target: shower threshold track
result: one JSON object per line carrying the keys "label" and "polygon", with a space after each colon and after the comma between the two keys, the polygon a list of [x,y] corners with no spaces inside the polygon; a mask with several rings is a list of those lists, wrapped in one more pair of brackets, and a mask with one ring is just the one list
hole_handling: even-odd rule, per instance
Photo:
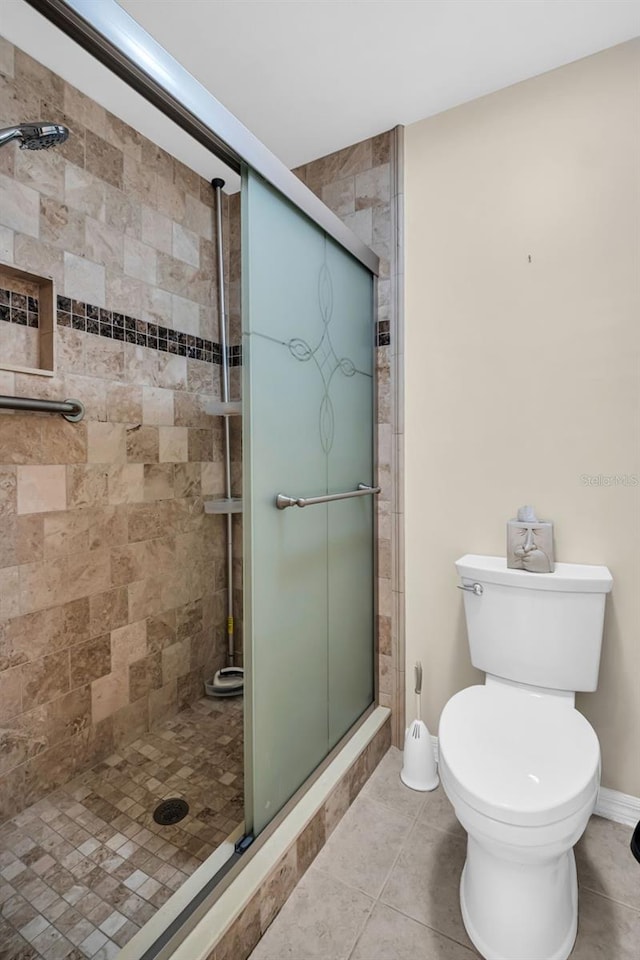
{"label": "shower threshold track", "polygon": [[[113,960],[118,952],[216,848],[242,825],[243,817],[243,721],[241,700],[215,701],[204,698],[142,736],[0,826],[0,960]],[[177,823],[162,826],[152,816],[162,800],[171,797],[186,799],[190,811]]]}

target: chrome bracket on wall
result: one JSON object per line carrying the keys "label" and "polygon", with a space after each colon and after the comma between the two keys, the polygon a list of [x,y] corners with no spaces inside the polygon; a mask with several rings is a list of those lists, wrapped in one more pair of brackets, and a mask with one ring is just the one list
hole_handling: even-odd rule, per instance
{"label": "chrome bracket on wall", "polygon": [[275,499],[275,506],[280,510],[295,506],[303,508],[307,506],[364,496],[378,494],[382,491],[380,487],[373,487],[369,485],[361,483],[355,491],[351,491],[340,493],[309,498],[298,498],[292,497],[282,494],[278,494]]}

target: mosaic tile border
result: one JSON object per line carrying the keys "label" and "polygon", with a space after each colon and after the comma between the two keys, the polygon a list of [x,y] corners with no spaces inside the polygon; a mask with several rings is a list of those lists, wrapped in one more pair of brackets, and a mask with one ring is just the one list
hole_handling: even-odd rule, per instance
{"label": "mosaic tile border", "polygon": [[4,288],[0,288],[0,320],[34,328],[39,327],[39,302],[36,298]]}
{"label": "mosaic tile border", "polygon": [[[222,351],[219,343],[168,328],[87,303],[58,295],[57,300],[57,325],[68,327],[95,335],[126,342],[190,358],[218,364],[222,364]],[[229,366],[239,366],[242,362],[242,346],[228,346]]]}

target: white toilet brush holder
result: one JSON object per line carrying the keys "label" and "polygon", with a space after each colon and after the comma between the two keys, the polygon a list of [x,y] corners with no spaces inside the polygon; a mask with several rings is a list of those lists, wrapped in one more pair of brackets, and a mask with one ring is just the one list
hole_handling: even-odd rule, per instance
{"label": "white toilet brush holder", "polygon": [[434,753],[428,728],[421,718],[422,665],[418,661],[415,668],[416,682],[415,686],[417,713],[417,717],[405,731],[403,766],[400,776],[403,783],[413,790],[422,791],[430,791],[435,789],[439,783]]}

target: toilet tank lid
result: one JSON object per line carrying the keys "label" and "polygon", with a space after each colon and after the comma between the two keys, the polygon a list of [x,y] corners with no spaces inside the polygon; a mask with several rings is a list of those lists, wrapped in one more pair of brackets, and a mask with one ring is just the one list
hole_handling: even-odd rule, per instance
{"label": "toilet tank lid", "polygon": [[460,577],[483,583],[492,583],[522,588],[543,590],[596,593],[608,593],[612,590],[613,579],[607,566],[565,563],[556,563],[554,573],[534,573],[527,571],[507,568],[505,557],[500,557],[466,554],[454,563]]}

